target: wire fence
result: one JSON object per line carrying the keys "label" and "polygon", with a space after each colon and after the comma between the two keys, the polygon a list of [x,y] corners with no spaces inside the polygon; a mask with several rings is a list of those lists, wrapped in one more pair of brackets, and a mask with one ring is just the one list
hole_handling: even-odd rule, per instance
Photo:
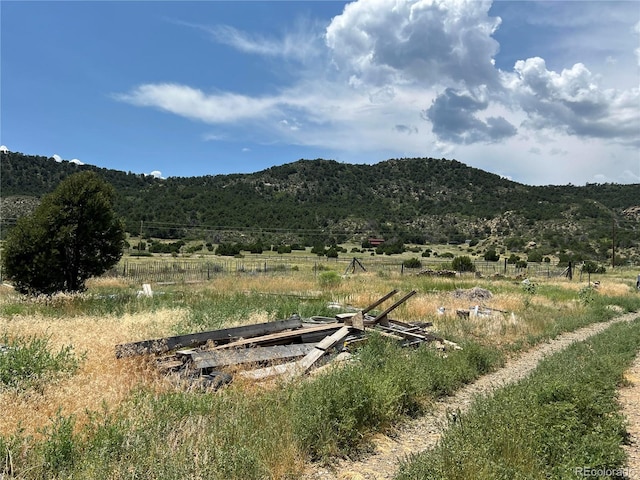
{"label": "wire fence", "polygon": [[[140,259],[124,260],[104,274],[106,277],[127,279],[136,282],[194,282],[207,281],[220,276],[229,275],[293,275],[299,273],[312,271],[315,275],[325,270],[333,270],[345,275],[366,271],[377,273],[407,275],[425,273],[456,275],[450,270],[451,260],[434,258],[421,262],[420,268],[407,268],[401,259],[386,257],[366,258],[354,257],[334,258],[307,256],[285,257],[212,258],[184,259],[169,258],[160,260]],[[493,262],[478,260],[474,262],[475,275],[482,276],[544,277],[570,276],[569,268],[547,263],[528,263],[525,268],[506,262]]]}

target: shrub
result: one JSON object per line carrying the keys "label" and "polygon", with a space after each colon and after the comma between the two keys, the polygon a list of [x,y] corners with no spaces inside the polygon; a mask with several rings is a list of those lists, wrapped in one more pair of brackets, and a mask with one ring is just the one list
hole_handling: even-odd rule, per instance
{"label": "shrub", "polygon": [[489,248],[485,253],[483,257],[485,261],[497,261],[500,259],[500,255],[498,254],[494,248]]}
{"label": "shrub", "polygon": [[403,261],[403,266],[406,268],[421,268],[422,264],[420,260],[414,257],[413,258],[407,259]]}
{"label": "shrub", "polygon": [[469,256],[457,256],[452,261],[452,266],[453,270],[460,272],[473,272],[476,270],[474,264],[472,260]]}
{"label": "shrub", "polygon": [[543,260],[543,255],[541,251],[539,250],[532,250],[528,252],[527,256],[527,260],[528,262],[537,263],[541,263]]}
{"label": "shrub", "polygon": [[333,271],[325,271],[320,274],[319,278],[319,282],[322,287],[329,288],[339,285],[341,280],[341,276],[337,272]]}
{"label": "shrub", "polygon": [[0,340],[6,350],[0,353],[0,386],[14,387],[22,389],[33,386],[48,376],[55,376],[64,373],[72,373],[76,371],[79,365],[79,360],[75,355],[71,346],[64,347],[56,353],[51,353],[48,338],[30,337],[16,337],[10,340],[6,334]]}
{"label": "shrub", "polygon": [[601,265],[599,265],[595,262],[591,261],[585,261],[582,267],[582,271],[585,273],[599,273],[597,274],[605,273],[606,271],[605,267]]}

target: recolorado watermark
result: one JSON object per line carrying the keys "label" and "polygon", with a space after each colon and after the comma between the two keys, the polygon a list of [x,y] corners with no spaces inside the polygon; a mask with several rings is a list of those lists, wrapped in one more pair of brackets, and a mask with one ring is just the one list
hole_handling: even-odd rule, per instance
{"label": "recolorado watermark", "polygon": [[630,478],[633,473],[631,469],[627,467],[613,468],[591,467],[574,467],[574,473],[579,476],[586,477],[601,477],[624,478]]}

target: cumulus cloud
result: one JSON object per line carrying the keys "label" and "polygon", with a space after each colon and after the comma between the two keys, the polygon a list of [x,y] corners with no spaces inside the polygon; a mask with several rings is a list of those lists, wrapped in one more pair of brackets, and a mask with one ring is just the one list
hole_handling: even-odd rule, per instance
{"label": "cumulus cloud", "polygon": [[351,78],[352,83],[364,82],[369,85],[381,85],[408,82],[417,82],[423,85],[436,85],[445,82],[461,82],[468,86],[496,83],[496,74],[492,60],[498,49],[498,44],[491,36],[500,24],[500,19],[488,16],[491,1],[465,0],[423,0],[417,1],[397,0],[372,0],[364,2],[354,2],[347,5],[342,14],[334,18],[326,31],[326,42],[331,52],[336,68]]}
{"label": "cumulus cloud", "polygon": [[621,91],[600,88],[598,80],[583,64],[578,63],[560,73],[548,70],[544,59],[536,57],[516,62],[513,74],[504,76],[505,83],[516,105],[526,113],[528,118],[525,125],[531,129],[558,128],[562,129],[568,134],[582,137],[601,138],[634,145],[640,145],[640,89]]}
{"label": "cumulus cloud", "polygon": [[59,163],[63,161],[62,157],[57,154],[54,154],[52,157],[55,161]]}
{"label": "cumulus cloud", "polygon": [[78,159],[77,158],[73,158],[75,159],[70,160],[70,164],[71,163],[78,165],[84,165],[84,163]]}
{"label": "cumulus cloud", "polygon": [[149,175],[155,177],[153,178],[158,178],[162,179],[162,172],[158,170],[153,170],[155,171],[151,171]]}

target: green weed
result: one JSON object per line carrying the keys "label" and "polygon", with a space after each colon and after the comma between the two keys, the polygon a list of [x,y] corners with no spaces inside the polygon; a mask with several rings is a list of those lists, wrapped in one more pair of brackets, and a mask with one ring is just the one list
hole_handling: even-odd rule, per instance
{"label": "green weed", "polygon": [[6,333],[0,339],[0,344],[4,346],[0,352],[0,387],[24,389],[35,386],[45,380],[49,381],[59,375],[75,373],[81,360],[74,352],[72,346],[65,346],[57,352],[51,352],[48,338],[35,337],[17,337],[9,338]]}
{"label": "green weed", "polygon": [[631,324],[618,324],[588,341],[576,344],[542,362],[532,376],[514,385],[498,390],[493,396],[478,399],[467,414],[455,417],[436,449],[415,456],[402,464],[397,479],[453,479],[474,478],[480,480],[511,479],[558,479],[579,478],[576,468],[611,469],[622,468],[626,456],[620,446],[625,439],[624,421],[617,411],[615,396],[616,387],[622,380],[624,371],[632,361],[640,347],[640,321]]}

